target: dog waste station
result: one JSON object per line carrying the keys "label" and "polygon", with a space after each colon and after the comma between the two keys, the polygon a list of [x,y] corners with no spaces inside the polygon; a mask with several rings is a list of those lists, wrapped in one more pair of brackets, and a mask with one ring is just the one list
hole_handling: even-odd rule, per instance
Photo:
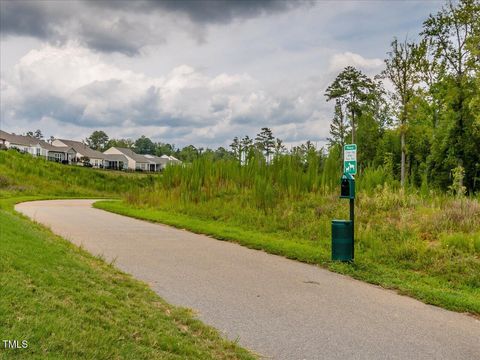
{"label": "dog waste station", "polygon": [[345,261],[352,262],[354,259],[354,223],[355,181],[354,176],[356,173],[357,168],[356,155],[356,145],[354,144],[344,145],[344,173],[340,182],[340,199],[348,199],[350,208],[350,220],[332,220],[332,260]]}

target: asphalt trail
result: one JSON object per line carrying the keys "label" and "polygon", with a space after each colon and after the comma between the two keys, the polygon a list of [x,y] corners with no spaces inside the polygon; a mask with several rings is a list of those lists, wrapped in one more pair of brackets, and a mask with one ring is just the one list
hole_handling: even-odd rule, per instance
{"label": "asphalt trail", "polygon": [[227,338],[239,340],[240,344],[268,358],[293,360],[298,359],[411,359],[480,360],[480,322],[472,317],[427,305],[413,299],[313,266],[242,247],[238,245],[166,226],[138,220],[92,208],[93,200],[55,200],[23,203],[16,206],[16,210],[49,227],[56,233],[96,255],[102,255],[108,260],[114,260],[118,268],[149,284],[158,294],[170,303],[194,309],[200,319],[220,330]]}

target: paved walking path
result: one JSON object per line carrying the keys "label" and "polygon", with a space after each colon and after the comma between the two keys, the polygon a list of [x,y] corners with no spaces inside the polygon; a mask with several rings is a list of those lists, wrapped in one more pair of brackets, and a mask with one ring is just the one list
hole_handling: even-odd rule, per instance
{"label": "paved walking path", "polygon": [[108,260],[115,259],[116,267],[148,283],[159,295],[171,303],[196,310],[200,319],[218,329],[230,339],[238,339],[240,344],[269,358],[294,360],[299,359],[437,359],[480,360],[480,322],[472,317],[440,309],[371,285],[309,265],[297,262],[163,225],[149,223],[91,208],[92,200],[56,200],[23,203],[16,206],[16,210],[50,227],[53,231],[96,255],[102,254]]}

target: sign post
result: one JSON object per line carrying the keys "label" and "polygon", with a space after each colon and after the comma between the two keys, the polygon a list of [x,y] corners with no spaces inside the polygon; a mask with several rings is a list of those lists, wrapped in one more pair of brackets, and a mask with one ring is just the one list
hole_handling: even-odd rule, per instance
{"label": "sign post", "polygon": [[355,175],[357,172],[357,159],[356,155],[357,153],[357,148],[356,144],[346,144],[348,145],[344,145],[344,173],[346,174]]}
{"label": "sign post", "polygon": [[349,199],[350,211],[350,220],[332,220],[332,260],[336,260],[352,262],[354,261],[354,220],[355,216],[354,211],[355,189],[355,181],[354,176],[357,172],[357,161],[356,154],[357,148],[356,144],[348,144],[344,146],[344,163],[343,170],[344,173],[341,179],[341,187],[340,198]]}

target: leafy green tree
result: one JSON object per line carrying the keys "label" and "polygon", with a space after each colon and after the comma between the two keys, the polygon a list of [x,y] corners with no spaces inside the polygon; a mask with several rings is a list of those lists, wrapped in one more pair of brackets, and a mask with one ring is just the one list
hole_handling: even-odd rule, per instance
{"label": "leafy green tree", "polygon": [[232,153],[223,147],[218,147],[213,153],[215,161],[216,160],[222,160],[231,159],[235,156]]}
{"label": "leafy green tree", "polygon": [[110,139],[105,147],[107,149],[111,147],[116,147],[133,149],[134,147],[134,143],[132,139]]}
{"label": "leafy green tree", "polygon": [[434,56],[444,64],[447,72],[454,74],[457,81],[464,75],[471,71],[478,59],[472,58],[472,44],[477,37],[480,30],[480,2],[477,0],[461,0],[457,3],[449,1],[436,15],[430,15],[423,25],[423,30],[421,34],[433,50]]}
{"label": "leafy green tree", "polygon": [[188,145],[180,150],[178,154],[180,160],[187,162],[191,162],[199,157],[199,153],[198,149],[194,146],[192,145]]}
{"label": "leafy green tree", "polygon": [[396,110],[399,126],[401,141],[401,186],[404,187],[405,183],[405,171],[406,149],[405,135],[407,131],[408,123],[408,108],[415,91],[421,79],[420,72],[421,62],[424,56],[422,51],[424,48],[414,43],[410,43],[406,41],[400,42],[395,38],[391,44],[391,50],[387,53],[389,57],[385,60],[386,68],[382,74],[383,77],[389,79],[393,85],[395,90],[392,97],[393,102],[396,106]]}
{"label": "leafy green tree", "polygon": [[38,129],[34,131],[29,131],[24,135],[29,136],[35,138],[39,140],[43,140],[44,137],[41,130],[39,129]]}
{"label": "leafy green tree", "polygon": [[144,135],[143,135],[135,141],[134,147],[136,152],[140,154],[155,154],[156,148],[155,144],[153,143],[151,139],[150,139]]}
{"label": "leafy green tree", "polygon": [[435,116],[436,108],[429,103],[426,94],[427,90],[419,89],[411,99],[407,110],[409,119],[408,126],[406,133],[406,144],[407,152],[406,169],[410,184],[420,186],[426,182],[427,160],[431,150],[434,128],[432,124],[431,119]]}
{"label": "leafy green tree", "polygon": [[478,149],[480,137],[476,131],[476,121],[470,105],[478,90],[474,79],[478,70],[478,57],[475,53],[475,42],[479,34],[480,4],[479,0],[462,0],[457,3],[448,3],[436,14],[431,16],[424,22],[422,34],[436,61],[442,65],[443,70],[436,85],[443,98],[444,109],[439,113],[438,127],[435,132],[435,139],[429,161],[430,177],[445,189],[451,181],[452,169],[461,166],[465,171],[465,185],[470,192],[479,188],[475,181],[480,163],[480,153]]}
{"label": "leafy green tree", "polygon": [[374,160],[378,149],[378,142],[380,141],[382,134],[382,129],[379,122],[376,118],[374,112],[366,111],[359,116],[358,121],[357,137],[359,140],[357,145],[358,151],[357,157],[358,167],[358,171],[362,171],[366,166],[374,164]]}
{"label": "leafy green tree", "polygon": [[40,140],[42,140],[44,137],[41,130],[39,129],[37,129],[34,133],[34,137]]}
{"label": "leafy green tree", "polygon": [[155,153],[158,157],[159,156],[165,155],[170,156],[175,154],[177,150],[176,151],[175,145],[167,143],[165,143],[159,142],[155,144]]}
{"label": "leafy green tree", "polygon": [[105,150],[109,140],[108,136],[104,131],[100,130],[101,131],[95,131],[87,138],[85,140],[86,145],[95,150],[101,151]]}

